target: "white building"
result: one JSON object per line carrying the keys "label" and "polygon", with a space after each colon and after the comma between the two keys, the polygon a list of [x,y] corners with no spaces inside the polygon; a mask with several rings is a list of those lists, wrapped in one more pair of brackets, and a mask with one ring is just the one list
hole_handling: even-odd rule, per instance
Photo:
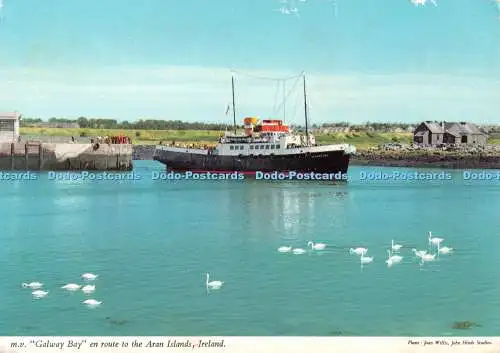
{"label": "white building", "polygon": [[10,112],[8,113],[0,113],[0,142],[17,142],[20,132],[19,133],[20,119],[21,115],[16,112]]}

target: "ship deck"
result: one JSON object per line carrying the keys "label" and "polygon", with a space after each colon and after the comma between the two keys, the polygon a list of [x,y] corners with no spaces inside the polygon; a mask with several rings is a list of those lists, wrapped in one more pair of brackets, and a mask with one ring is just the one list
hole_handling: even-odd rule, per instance
{"label": "ship deck", "polygon": [[[317,153],[333,151],[339,151],[341,150],[347,153],[353,153],[356,151],[354,146],[347,144],[338,144],[334,145],[327,145],[319,146],[303,147],[275,150],[272,153],[276,155],[283,155],[308,153]],[[188,153],[202,155],[209,155],[209,152],[214,152],[213,150],[181,147],[158,145],[155,149],[159,150],[182,153]],[[213,153],[217,155],[217,152]]]}

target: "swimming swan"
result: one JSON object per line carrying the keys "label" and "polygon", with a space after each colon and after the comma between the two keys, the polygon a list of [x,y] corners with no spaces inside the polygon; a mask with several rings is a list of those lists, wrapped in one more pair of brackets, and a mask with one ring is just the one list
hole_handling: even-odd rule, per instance
{"label": "swimming swan", "polygon": [[66,290],[69,291],[76,291],[80,289],[81,287],[81,285],[76,284],[72,283],[62,286],[61,288]]}
{"label": "swimming swan", "polygon": [[39,282],[33,282],[29,283],[22,283],[22,287],[25,288],[29,288],[34,290],[39,289],[43,286],[43,284]]}
{"label": "swimming swan", "polygon": [[439,247],[438,252],[441,254],[448,254],[452,252],[453,252],[454,249],[449,247],[445,247],[447,246],[440,248]]}
{"label": "swimming swan", "polygon": [[291,246],[282,246],[278,248],[278,252],[283,253],[289,252],[293,249],[292,248]]}
{"label": "swimming swan", "polygon": [[296,248],[292,250],[293,253],[299,255],[299,254],[303,254],[306,253],[306,250],[300,248]]}
{"label": "swimming swan", "polygon": [[360,258],[361,264],[367,264],[373,262],[374,257],[369,257],[361,256]]}
{"label": "swimming swan", "polygon": [[426,252],[428,251],[422,250],[417,250],[414,248],[411,250],[416,254],[414,255],[420,258],[421,258],[428,253]]}
{"label": "swimming swan", "polygon": [[36,290],[32,292],[32,295],[35,299],[39,299],[43,298],[48,295],[49,292],[47,291],[40,290]]}
{"label": "swimming swan", "polygon": [[88,307],[93,308],[98,306],[102,304],[102,301],[98,301],[94,299],[88,299],[81,302],[84,304]]}
{"label": "swimming swan", "polygon": [[436,254],[424,254],[421,258],[421,266],[426,262],[434,261],[436,258]]}
{"label": "swimming swan", "polygon": [[85,294],[89,294],[94,292],[96,287],[94,286],[96,285],[85,285],[82,289],[82,290]]}
{"label": "swimming swan", "polygon": [[350,254],[354,254],[353,253],[360,256],[364,256],[367,253],[368,249],[366,248],[359,247],[357,248],[350,248],[350,251],[349,249]]}
{"label": "swimming swan", "polygon": [[444,241],[444,238],[432,237],[432,233],[429,231],[428,235],[429,245],[440,246],[440,243]]}
{"label": "swimming swan", "polygon": [[316,243],[316,244],[311,241],[309,241],[307,245],[311,247],[314,250],[324,250],[326,248],[326,244],[320,243]]}
{"label": "swimming swan", "polygon": [[398,244],[394,244],[394,240],[392,240],[391,243],[391,248],[393,252],[398,252],[402,247],[402,245]]}
{"label": "swimming swan", "polygon": [[85,280],[91,281],[97,279],[98,275],[97,275],[90,273],[85,273],[80,276]]}
{"label": "swimming swan", "polygon": [[223,286],[224,282],[222,281],[209,281],[209,273],[206,273],[206,285],[207,289],[210,289],[215,290],[219,289]]}
{"label": "swimming swan", "polygon": [[403,257],[398,255],[392,255],[391,251],[389,250],[387,250],[388,257],[386,261],[388,267],[390,267],[394,264],[396,264],[400,263],[403,259]]}

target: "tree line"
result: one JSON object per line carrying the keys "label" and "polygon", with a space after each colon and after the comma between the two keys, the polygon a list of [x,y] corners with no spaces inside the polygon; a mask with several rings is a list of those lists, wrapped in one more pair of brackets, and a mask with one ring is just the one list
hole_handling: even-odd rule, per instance
{"label": "tree line", "polygon": [[[37,118],[25,118],[23,117],[20,122],[20,127],[36,127],[46,125],[47,123],[53,125],[76,124],[81,128],[108,129],[125,129],[148,130],[219,130],[232,129],[233,125],[217,123],[189,122],[185,122],[178,120],[163,120],[141,119],[134,122],[124,121],[118,121],[114,119],[97,119],[82,117],[76,119],[58,118],[51,118],[47,121]],[[241,128],[244,126],[239,126],[237,127]]]}
{"label": "tree line", "polygon": [[[226,129],[230,130],[235,127],[231,124],[212,123],[196,122],[186,122],[178,120],[164,120],[140,119],[134,122],[124,121],[118,121],[114,119],[99,119],[80,117],[76,119],[60,118],[53,117],[47,121],[37,118],[23,118],[20,123],[21,127],[34,127],[43,126],[47,124],[55,125],[76,124],[81,128],[110,129],[156,130],[216,130],[221,131]],[[311,124],[310,129],[329,128],[345,128],[349,127],[352,130],[363,131],[367,130],[378,131],[386,131],[398,128],[402,129],[406,129],[410,127],[416,127],[419,123],[390,123],[368,122],[360,124],[351,124],[347,122],[332,122],[320,124]],[[304,125],[289,125],[298,130],[304,130]],[[490,126],[489,131],[500,131],[500,127]],[[244,125],[236,125],[240,130]]]}

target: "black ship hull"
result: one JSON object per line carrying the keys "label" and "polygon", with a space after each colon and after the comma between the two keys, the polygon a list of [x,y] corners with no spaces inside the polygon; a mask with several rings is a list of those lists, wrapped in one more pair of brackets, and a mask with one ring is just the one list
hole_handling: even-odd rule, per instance
{"label": "black ship hull", "polygon": [[190,153],[189,150],[185,151],[171,151],[158,149],[155,154],[154,159],[166,165],[169,170],[200,172],[233,172],[235,171],[250,174],[257,172],[282,172],[293,171],[303,173],[313,172],[320,173],[347,173],[350,158],[350,154],[346,153],[342,150],[296,154],[249,156],[224,156],[213,154]]}

